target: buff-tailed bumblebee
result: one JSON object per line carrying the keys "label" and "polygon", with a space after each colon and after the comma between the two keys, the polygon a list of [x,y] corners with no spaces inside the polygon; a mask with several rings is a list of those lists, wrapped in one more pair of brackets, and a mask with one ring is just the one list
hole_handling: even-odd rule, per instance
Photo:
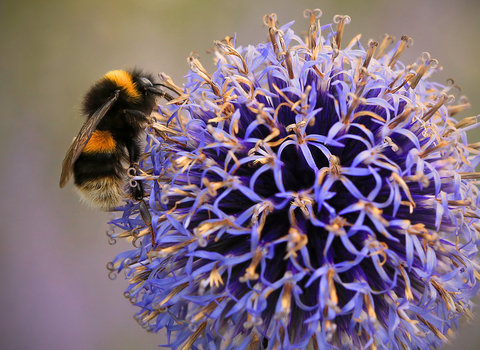
{"label": "buff-tailed bumblebee", "polygon": [[[120,70],[110,71],[91,87],[85,96],[82,105],[82,112],[87,118],[80,131],[67,152],[63,162],[60,183],[62,189],[67,183],[73,174],[74,183],[81,197],[89,204],[106,210],[117,205],[128,195],[134,199],[143,203],[143,189],[141,181],[136,181],[133,186],[126,185],[127,171],[125,163],[130,163],[129,171],[138,172],[138,162],[141,154],[140,149],[140,136],[147,121],[156,104],[157,98],[162,97],[169,101],[174,98],[158,88],[159,84],[155,84],[153,77],[136,69],[128,71]],[[130,187],[130,193],[126,194],[125,187]]]}

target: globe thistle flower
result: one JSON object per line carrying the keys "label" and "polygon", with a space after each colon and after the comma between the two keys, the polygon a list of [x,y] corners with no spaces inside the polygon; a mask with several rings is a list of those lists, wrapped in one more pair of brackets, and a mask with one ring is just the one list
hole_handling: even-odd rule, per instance
{"label": "globe thistle flower", "polygon": [[179,97],[160,109],[147,128],[147,145],[140,166],[143,174],[132,177],[132,181],[143,181],[150,191],[142,205],[132,202],[117,210],[123,215],[111,222],[125,232],[108,232],[112,242],[118,238],[131,238],[136,248],[118,255],[108,267],[113,274],[124,270],[130,284],[124,296],[141,309],[135,317],[144,328],[154,332],[166,328],[169,349],[427,349],[445,344],[448,331],[464,317],[472,318],[472,297],[478,292],[480,277],[476,258],[480,227],[479,192],[476,185],[480,145],[467,143],[466,131],[478,126],[475,116],[458,122],[452,116],[469,106],[463,96],[458,103],[451,94],[453,82],[443,85],[428,80],[441,66],[425,52],[417,63],[405,65],[398,59],[412,41],[404,35],[392,48],[393,36],[363,46],[358,35],[346,44],[342,35],[349,16],[335,16],[334,23],[320,26],[320,10],[304,12],[310,21],[305,40],[294,33],[290,23],[279,27],[274,14],[264,18],[269,40],[256,46],[236,47],[235,37],[215,42],[216,71],[209,75],[194,53],[188,60],[190,68],[183,90],[162,74],[164,85],[177,92]]}

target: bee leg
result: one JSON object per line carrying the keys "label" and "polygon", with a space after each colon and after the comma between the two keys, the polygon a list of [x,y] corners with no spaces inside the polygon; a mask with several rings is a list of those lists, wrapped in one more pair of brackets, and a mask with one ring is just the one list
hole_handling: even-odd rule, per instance
{"label": "bee leg", "polygon": [[[143,112],[138,110],[128,109],[124,109],[123,112],[126,116],[129,123],[133,125],[137,125],[139,121],[147,122],[150,117],[149,115]],[[133,118],[130,120],[128,119]]]}
{"label": "bee leg", "polygon": [[149,211],[147,206],[143,200],[142,199],[139,203],[139,211],[143,221],[144,221],[147,226],[149,226],[150,232],[151,232],[152,246],[155,246],[156,242],[156,238],[151,221],[152,220],[151,215]]}
{"label": "bee leg", "polygon": [[[144,200],[144,192],[143,187],[141,181],[135,180],[130,182],[132,197],[135,200],[139,202],[139,210],[141,217],[145,224],[149,227],[152,241],[152,245],[155,245],[155,239],[156,239],[154,230],[151,222],[152,220],[150,213],[146,204]],[[132,164],[128,170],[129,175],[134,176],[139,174],[138,166],[136,164]]]}
{"label": "bee leg", "polygon": [[[149,227],[152,241],[152,245],[155,245],[155,233],[151,221],[152,219],[150,213],[146,204],[144,200],[144,190],[142,184],[142,182],[138,180],[133,180],[135,181],[130,183],[131,187],[132,198],[139,202],[139,211],[143,221]],[[140,150],[138,144],[133,140],[132,140],[126,144],[130,160],[130,167],[128,170],[129,175],[134,176],[140,175],[140,173],[137,162],[140,156]]]}

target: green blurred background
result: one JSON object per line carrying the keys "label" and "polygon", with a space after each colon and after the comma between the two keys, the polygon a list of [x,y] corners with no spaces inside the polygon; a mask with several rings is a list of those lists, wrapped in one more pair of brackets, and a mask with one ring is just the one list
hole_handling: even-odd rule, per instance
{"label": "green blurred background", "polygon": [[[61,163],[67,149],[83,122],[77,113],[82,95],[93,82],[109,70],[138,66],[155,73],[167,72],[179,86],[188,70],[186,59],[192,50],[200,53],[204,66],[212,73],[213,64],[206,50],[217,40],[236,33],[239,45],[256,44],[266,39],[267,31],[262,26],[262,15],[276,12],[281,24],[295,20],[294,29],[299,33],[306,29],[308,22],[302,16],[304,8],[323,10],[322,24],[330,23],[335,14],[347,14],[353,17],[344,34],[345,42],[361,32],[364,46],[371,37],[378,41],[385,32],[400,38],[404,33],[416,41],[400,58],[408,64],[427,50],[445,69],[433,79],[443,83],[452,77],[470,99],[472,108],[460,116],[480,115],[480,72],[479,65],[480,1],[451,1],[443,0],[297,1],[249,0],[226,1],[148,0],[17,1],[3,0],[0,4],[0,129],[1,185],[0,288],[0,349],[155,349],[166,340],[163,335],[146,333],[132,318],[137,310],[122,296],[127,284],[122,275],[113,282],[108,279],[105,264],[127,247],[126,243],[109,246],[105,232],[111,214],[90,210],[79,203],[70,184],[64,191],[58,188]],[[479,321],[473,326],[466,325],[446,349],[480,349]],[[480,141],[480,132],[470,134],[470,141]]]}

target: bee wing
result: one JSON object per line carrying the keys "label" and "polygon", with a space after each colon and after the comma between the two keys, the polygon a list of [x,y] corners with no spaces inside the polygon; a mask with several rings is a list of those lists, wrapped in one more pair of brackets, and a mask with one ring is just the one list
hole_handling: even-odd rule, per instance
{"label": "bee wing", "polygon": [[118,98],[119,94],[119,90],[116,90],[114,95],[106,101],[102,107],[95,111],[96,112],[90,116],[84,124],[68,150],[62,164],[62,170],[59,184],[61,189],[67,184],[73,173],[73,165],[80,155],[90,139],[98,124]]}

